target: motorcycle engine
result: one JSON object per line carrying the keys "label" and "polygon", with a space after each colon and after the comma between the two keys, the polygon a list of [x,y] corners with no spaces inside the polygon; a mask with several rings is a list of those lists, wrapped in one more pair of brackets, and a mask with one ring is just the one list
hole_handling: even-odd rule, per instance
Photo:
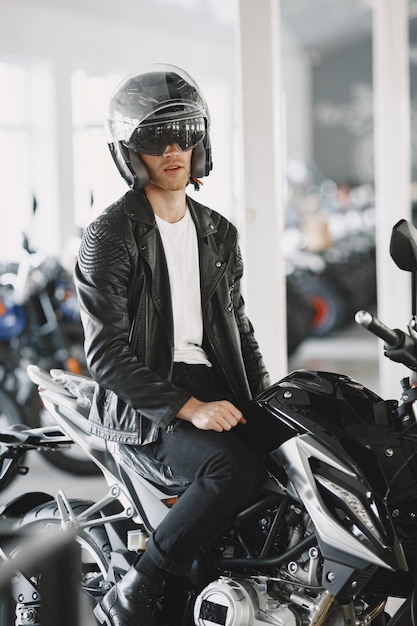
{"label": "motorcycle engine", "polygon": [[197,597],[194,608],[194,623],[198,626],[256,626],[266,624],[274,624],[278,626],[295,626],[299,625],[299,620],[293,610],[286,604],[281,604],[266,592],[266,586],[254,580],[238,580],[222,577],[208,585]]}

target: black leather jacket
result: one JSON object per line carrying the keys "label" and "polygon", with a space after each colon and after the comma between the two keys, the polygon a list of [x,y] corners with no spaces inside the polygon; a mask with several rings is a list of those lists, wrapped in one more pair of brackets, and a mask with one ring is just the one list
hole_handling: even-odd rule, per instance
{"label": "black leather jacket", "polygon": [[[112,441],[133,444],[144,444],[155,440],[159,427],[167,427],[190,396],[170,382],[173,362],[173,324],[168,273],[162,244],[152,209],[143,192],[130,191],[100,215],[85,231],[80,248],[75,277],[85,335],[85,348],[88,368],[97,385],[94,405],[90,418],[93,432]],[[203,346],[210,360],[223,376],[232,401],[240,407],[269,385],[269,378],[256,342],[251,324],[245,314],[240,284],[243,269],[235,227],[219,214],[189,198],[188,204],[198,235],[204,339]]]}

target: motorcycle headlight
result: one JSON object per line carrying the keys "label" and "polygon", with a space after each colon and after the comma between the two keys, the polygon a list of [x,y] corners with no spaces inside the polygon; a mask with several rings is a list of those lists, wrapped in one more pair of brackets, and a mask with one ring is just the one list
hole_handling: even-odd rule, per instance
{"label": "motorcycle headlight", "polygon": [[370,512],[359,497],[346,488],[320,475],[315,475],[316,480],[320,484],[339,501],[338,505],[340,509],[350,516],[351,524],[351,530],[359,537],[361,536],[369,540],[371,538],[378,541],[382,547],[386,547],[385,542],[371,516]]}

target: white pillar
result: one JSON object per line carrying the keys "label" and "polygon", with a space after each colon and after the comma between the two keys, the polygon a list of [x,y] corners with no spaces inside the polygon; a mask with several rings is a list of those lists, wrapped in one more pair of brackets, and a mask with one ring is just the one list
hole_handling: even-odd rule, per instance
{"label": "white pillar", "polygon": [[59,201],[60,205],[57,211],[59,216],[58,233],[59,250],[62,255],[64,253],[65,245],[72,236],[78,233],[74,223],[74,177],[73,144],[71,76],[72,69],[70,65],[62,62],[59,67],[55,65],[56,95],[56,136],[59,142],[57,146],[59,191]]}
{"label": "white pillar", "polygon": [[[392,227],[401,218],[410,219],[411,210],[410,123],[408,22],[407,0],[373,0],[373,63],[375,182],[376,216],[378,318],[389,326],[405,329],[411,315],[410,276],[397,268],[389,255],[389,245]],[[400,398],[399,380],[405,373],[403,367],[384,358],[381,344],[380,357],[380,394],[384,397]]]}
{"label": "white pillar", "polygon": [[282,93],[280,46],[280,0],[262,0],[258,3],[251,0],[239,0],[240,26],[241,99],[242,105],[243,191],[246,213],[244,240],[246,287],[245,291],[248,313],[254,325],[257,338],[267,366],[274,381],[287,373],[286,321],[286,302],[284,269],[280,243],[282,236],[284,216],[283,187],[282,180],[283,170]]}

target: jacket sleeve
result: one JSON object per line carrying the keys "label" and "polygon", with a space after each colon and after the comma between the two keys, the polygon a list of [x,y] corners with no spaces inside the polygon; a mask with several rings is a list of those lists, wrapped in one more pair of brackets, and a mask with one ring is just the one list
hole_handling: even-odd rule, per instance
{"label": "jacket sleeve", "polygon": [[85,350],[87,365],[92,376],[99,385],[114,392],[121,399],[151,421],[163,427],[169,424],[190,396],[152,371],[134,354],[129,340],[132,328],[132,322],[129,316],[129,283],[132,273],[133,259],[125,240],[105,222],[95,221],[87,229],[83,237],[75,270],[75,279],[85,337]]}

